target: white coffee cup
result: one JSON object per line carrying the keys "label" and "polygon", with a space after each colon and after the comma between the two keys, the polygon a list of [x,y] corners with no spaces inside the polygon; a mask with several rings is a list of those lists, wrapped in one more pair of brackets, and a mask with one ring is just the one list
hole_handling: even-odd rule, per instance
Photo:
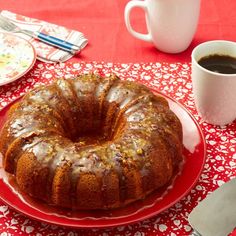
{"label": "white coffee cup", "polygon": [[213,54],[226,55],[236,58],[236,42],[220,40],[215,41],[210,41],[203,43],[199,45],[193,50],[192,55],[192,76],[193,90],[196,107],[199,113],[203,120],[209,123],[217,125],[225,125],[232,122],[236,119],[236,74],[224,74],[216,72],[211,71],[199,65],[198,61],[202,58]]}
{"label": "white coffee cup", "polygon": [[[163,52],[172,53],[178,53],[183,51],[188,48],[194,36],[197,27],[200,9],[200,0],[147,0],[143,1],[137,0],[132,1],[128,2],[125,8],[125,20],[126,26],[129,32],[135,37],[144,41],[153,42],[156,48]],[[135,31],[131,26],[130,20],[130,16],[131,10],[136,7],[142,8],[145,12],[148,34],[143,34]]]}

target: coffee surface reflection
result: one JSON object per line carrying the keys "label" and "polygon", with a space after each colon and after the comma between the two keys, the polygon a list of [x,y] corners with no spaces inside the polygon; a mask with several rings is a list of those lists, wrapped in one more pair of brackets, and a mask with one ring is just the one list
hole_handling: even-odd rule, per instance
{"label": "coffee surface reflection", "polygon": [[198,62],[198,64],[207,69],[214,72],[225,74],[236,74],[236,58],[226,55],[213,54],[201,58]]}

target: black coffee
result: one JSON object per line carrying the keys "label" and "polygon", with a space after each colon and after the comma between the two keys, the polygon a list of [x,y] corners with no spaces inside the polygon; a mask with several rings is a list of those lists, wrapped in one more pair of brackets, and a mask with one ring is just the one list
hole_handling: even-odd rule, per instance
{"label": "black coffee", "polygon": [[206,69],[210,70],[211,71],[220,73],[225,74],[236,74],[236,58],[227,55],[211,54],[213,55],[206,56],[202,58],[198,61],[199,65],[200,65]]}

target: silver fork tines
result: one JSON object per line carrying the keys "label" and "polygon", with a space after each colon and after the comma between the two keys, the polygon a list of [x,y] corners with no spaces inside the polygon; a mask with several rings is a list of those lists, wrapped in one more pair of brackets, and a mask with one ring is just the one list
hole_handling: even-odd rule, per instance
{"label": "silver fork tines", "polygon": [[16,29],[18,31],[19,29],[16,25],[12,23],[4,17],[0,15],[0,27],[5,30],[10,31],[14,31],[15,33]]}
{"label": "silver fork tines", "polygon": [[4,30],[15,33],[19,32],[20,33],[24,33],[30,36],[32,36],[32,32],[31,34],[29,31],[21,29],[16,25],[14,23],[10,22],[11,21],[7,19],[1,15],[0,16],[0,28],[2,28]]}

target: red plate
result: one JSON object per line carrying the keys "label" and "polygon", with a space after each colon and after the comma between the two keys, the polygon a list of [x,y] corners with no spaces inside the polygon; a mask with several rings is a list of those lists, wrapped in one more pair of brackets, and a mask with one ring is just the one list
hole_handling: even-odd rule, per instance
{"label": "red plate", "polygon": [[[181,105],[172,99],[161,94],[168,99],[171,108],[179,118],[183,126],[183,131],[184,155],[186,160],[180,175],[176,177],[173,187],[167,191],[158,192],[152,194],[144,200],[131,204],[124,208],[115,210],[103,211],[71,211],[53,208],[46,205],[40,202],[35,201],[26,196],[22,197],[17,193],[17,187],[10,188],[3,180],[4,171],[0,169],[0,199],[8,205],[18,211],[32,218],[49,223],[78,228],[96,228],[116,226],[133,223],[154,216],[170,207],[186,195],[190,191],[197,181],[202,170],[205,160],[205,153],[206,151],[204,137],[199,126],[191,114]],[[3,126],[5,115],[10,106],[6,106],[0,113],[0,128]],[[161,195],[165,192],[164,196]]]}

